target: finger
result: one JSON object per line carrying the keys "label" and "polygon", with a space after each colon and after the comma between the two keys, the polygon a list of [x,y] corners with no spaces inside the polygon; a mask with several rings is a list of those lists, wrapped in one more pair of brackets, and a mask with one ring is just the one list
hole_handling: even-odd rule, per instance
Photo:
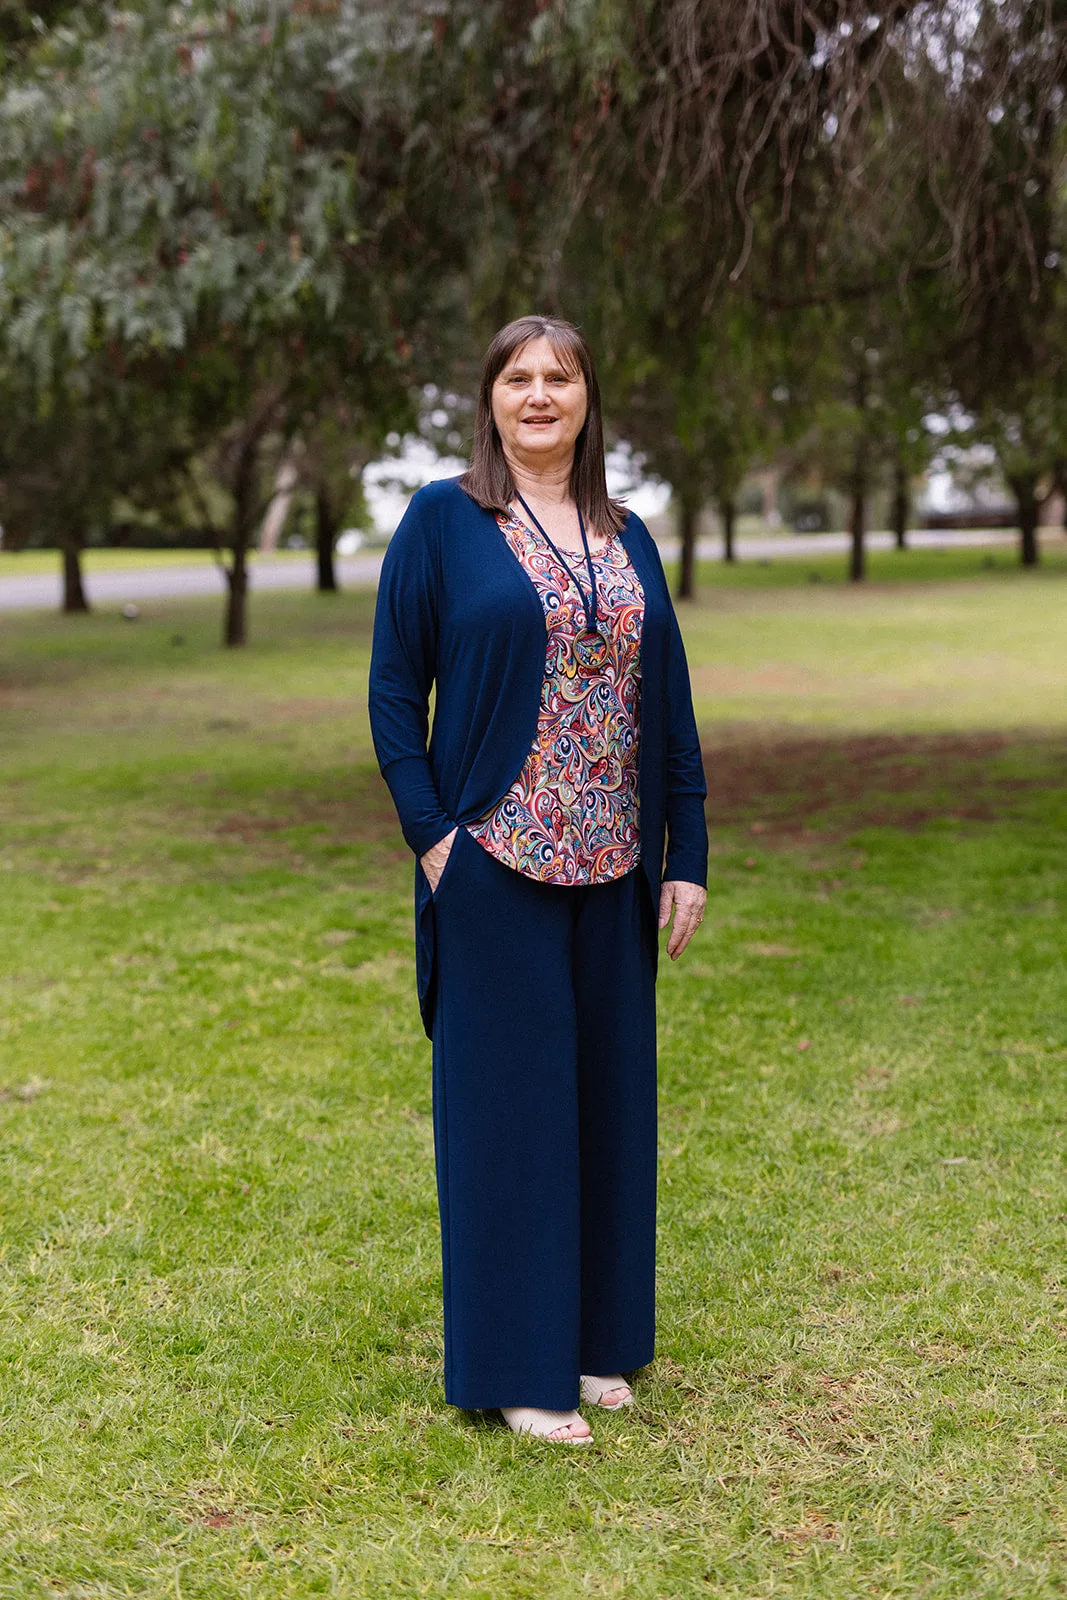
{"label": "finger", "polygon": [[702,915],[697,906],[695,905],[679,906],[676,913],[674,926],[668,945],[668,953],[674,960],[684,951],[702,919]]}
{"label": "finger", "polygon": [[658,922],[658,926],[661,930],[666,927],[670,921],[672,910],[675,900],[674,888],[668,883],[664,883],[661,887]]}

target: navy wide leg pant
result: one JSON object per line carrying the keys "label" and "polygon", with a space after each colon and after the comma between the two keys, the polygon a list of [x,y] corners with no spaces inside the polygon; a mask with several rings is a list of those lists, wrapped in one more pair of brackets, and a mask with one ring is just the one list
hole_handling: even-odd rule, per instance
{"label": "navy wide leg pant", "polygon": [[652,1360],[654,1338],[656,1158],[655,980],[657,937],[650,892],[641,867],[607,884],[579,887],[543,885],[498,862],[461,826],[433,898],[438,980],[433,1033],[434,1134],[443,1255],[446,1400],[465,1409],[518,1405],[565,1410],[579,1403],[579,1373],[602,1375],[633,1370]]}

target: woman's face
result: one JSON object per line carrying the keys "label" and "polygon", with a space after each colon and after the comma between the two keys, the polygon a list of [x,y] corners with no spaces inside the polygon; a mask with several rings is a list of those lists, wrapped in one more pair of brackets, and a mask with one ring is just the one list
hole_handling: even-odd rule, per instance
{"label": "woman's face", "polygon": [[586,420],[588,401],[585,379],[580,370],[563,367],[547,338],[541,336],[520,347],[497,376],[491,394],[493,416],[507,458],[536,467],[571,458],[577,438]]}

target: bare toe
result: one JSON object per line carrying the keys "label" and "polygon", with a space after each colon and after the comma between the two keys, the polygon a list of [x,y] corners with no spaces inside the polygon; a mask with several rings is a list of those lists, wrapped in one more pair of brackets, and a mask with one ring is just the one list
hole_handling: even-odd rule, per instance
{"label": "bare toe", "polygon": [[582,1400],[586,1403],[600,1406],[609,1409],[617,1409],[621,1406],[627,1406],[633,1403],[633,1394],[630,1386],[621,1374],[608,1374],[601,1376],[581,1375],[580,1388]]}
{"label": "bare toe", "polygon": [[577,1422],[565,1424],[549,1433],[548,1438],[553,1441],[562,1441],[566,1439],[577,1439],[589,1437],[592,1429],[582,1419]]}
{"label": "bare toe", "polygon": [[[531,1435],[557,1442],[588,1442],[592,1436],[591,1430],[583,1418],[576,1412],[561,1412],[529,1407],[501,1407],[501,1413],[506,1423],[513,1432],[524,1435]],[[553,1417],[558,1419],[554,1424]]]}

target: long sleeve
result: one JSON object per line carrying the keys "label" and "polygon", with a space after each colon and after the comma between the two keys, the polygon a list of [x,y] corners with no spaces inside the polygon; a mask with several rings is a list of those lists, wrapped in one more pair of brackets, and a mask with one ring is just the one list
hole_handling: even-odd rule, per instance
{"label": "long sleeve", "polygon": [[707,885],[708,842],[705,805],[707,789],[693,704],[690,677],[681,633],[672,607],[669,665],[669,690],[670,724],[668,736],[667,781],[666,801],[667,845],[664,878]]}
{"label": "long sleeve", "polygon": [[704,886],[707,880],[708,840],[705,807],[707,788],[692,698],[691,683],[685,649],[659,552],[650,534],[647,540],[661,579],[668,612],[669,634],[666,701],[668,712],[665,810],[667,838],[663,879],[691,882]]}
{"label": "long sleeve", "polygon": [[390,543],[383,564],[376,605],[370,675],[369,704],[372,734],[377,761],[392,794],[406,842],[419,857],[450,832],[454,824],[442,807],[428,757],[429,697],[436,670],[438,626],[439,550],[433,516],[415,496]]}

